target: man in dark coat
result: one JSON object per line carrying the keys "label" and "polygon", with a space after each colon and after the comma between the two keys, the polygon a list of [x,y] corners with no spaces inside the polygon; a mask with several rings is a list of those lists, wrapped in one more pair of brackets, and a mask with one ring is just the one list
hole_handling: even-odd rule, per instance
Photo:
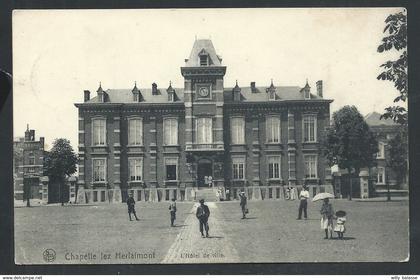
{"label": "man in dark coat", "polygon": [[139,220],[136,214],[135,207],[135,201],[132,194],[130,194],[128,200],[127,198],[127,203],[126,201],[128,208],[129,220],[132,221],[131,214],[132,213],[133,213],[135,218],[136,218],[137,222]]}
{"label": "man in dark coat", "polygon": [[[209,230],[208,219],[210,215],[210,211],[207,205],[204,204],[204,199],[201,199],[199,200],[200,204],[197,208],[196,215],[199,221],[199,229],[203,238],[205,237],[209,237]],[[204,236],[203,229],[204,228],[206,232],[206,236]]]}
{"label": "man in dark coat", "polygon": [[176,218],[176,210],[177,212],[176,204],[175,200],[177,199],[173,198],[172,197],[172,202],[170,204],[169,209],[170,213],[171,227],[175,226],[174,225],[174,222]]}
{"label": "man in dark coat", "polygon": [[248,213],[247,202],[247,197],[245,196],[245,192],[241,192],[239,195],[240,199],[240,205],[242,212],[243,215],[242,219],[245,219],[246,217],[247,211]]}

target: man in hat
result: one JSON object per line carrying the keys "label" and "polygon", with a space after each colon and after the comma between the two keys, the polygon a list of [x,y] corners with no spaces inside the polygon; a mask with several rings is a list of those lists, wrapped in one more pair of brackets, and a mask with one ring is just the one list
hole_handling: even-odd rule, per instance
{"label": "man in hat", "polygon": [[[196,216],[198,218],[199,222],[199,229],[202,237],[209,237],[209,230],[208,219],[210,215],[210,211],[207,205],[204,204],[204,199],[200,199],[199,201],[200,205],[197,207]],[[204,236],[203,230],[205,229],[206,233],[206,236]]]}
{"label": "man in hat", "polygon": [[242,211],[243,217],[242,215],[242,219],[245,219],[246,217],[247,211],[248,213],[247,206],[247,197],[245,196],[245,192],[243,191],[241,191],[239,195],[240,199],[240,206]]}
{"label": "man in hat", "polygon": [[139,220],[137,216],[136,217],[135,205],[135,201],[131,192],[128,199],[127,198],[127,204],[128,208],[129,220],[132,221],[131,214],[133,213],[135,218],[137,221]]}
{"label": "man in hat", "polygon": [[172,202],[170,204],[169,209],[170,213],[171,227],[175,226],[174,225],[174,222],[176,218],[176,204],[175,200],[177,199],[173,198],[172,197]]}
{"label": "man in hat", "polygon": [[304,218],[307,219],[307,200],[309,199],[309,195],[308,188],[306,184],[304,181],[303,188],[300,193],[299,196],[300,201],[299,208],[298,220],[301,220],[302,216],[302,210],[304,214]]}

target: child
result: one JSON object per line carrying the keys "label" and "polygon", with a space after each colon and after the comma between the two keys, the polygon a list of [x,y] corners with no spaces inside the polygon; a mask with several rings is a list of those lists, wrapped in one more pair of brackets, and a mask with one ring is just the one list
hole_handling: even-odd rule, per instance
{"label": "child", "polygon": [[336,212],[336,219],[337,217],[336,225],[334,229],[335,232],[337,232],[338,236],[339,239],[343,239],[343,235],[346,229],[344,223],[345,225],[346,219],[346,212],[341,210]]}

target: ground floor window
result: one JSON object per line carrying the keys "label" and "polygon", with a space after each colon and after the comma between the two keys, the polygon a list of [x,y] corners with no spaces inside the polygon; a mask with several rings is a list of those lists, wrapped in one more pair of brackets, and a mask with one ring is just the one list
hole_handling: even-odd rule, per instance
{"label": "ground floor window", "polygon": [[304,155],[305,171],[305,178],[312,179],[316,179],[317,177],[317,156],[315,155]]}
{"label": "ground floor window", "polygon": [[142,158],[129,158],[129,180],[132,181],[142,181],[143,162]]}
{"label": "ground floor window", "polygon": [[377,184],[385,184],[385,168],[383,167],[378,167],[377,178]]}
{"label": "ground floor window", "polygon": [[166,180],[170,181],[174,181],[177,180],[177,172],[178,158],[165,158],[165,166],[166,176]]}
{"label": "ground floor window", "polygon": [[269,156],[268,159],[268,169],[269,179],[280,179],[281,161],[281,157],[279,156]]}
{"label": "ground floor window", "polygon": [[233,179],[238,180],[240,180],[244,179],[245,175],[245,158],[243,157],[236,157],[232,159],[233,178]]}
{"label": "ground floor window", "polygon": [[95,158],[97,159],[93,159],[93,181],[96,182],[105,182],[106,180],[106,159],[101,159]]}

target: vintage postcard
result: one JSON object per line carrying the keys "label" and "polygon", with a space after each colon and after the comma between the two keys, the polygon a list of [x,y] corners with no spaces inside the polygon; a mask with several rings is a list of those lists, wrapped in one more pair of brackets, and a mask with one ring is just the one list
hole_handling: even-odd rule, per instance
{"label": "vintage postcard", "polygon": [[301,8],[89,10],[14,10],[13,15],[14,220],[15,264],[130,264],[344,262],[403,262],[409,260],[409,203],[407,119],[407,14],[405,8]]}

